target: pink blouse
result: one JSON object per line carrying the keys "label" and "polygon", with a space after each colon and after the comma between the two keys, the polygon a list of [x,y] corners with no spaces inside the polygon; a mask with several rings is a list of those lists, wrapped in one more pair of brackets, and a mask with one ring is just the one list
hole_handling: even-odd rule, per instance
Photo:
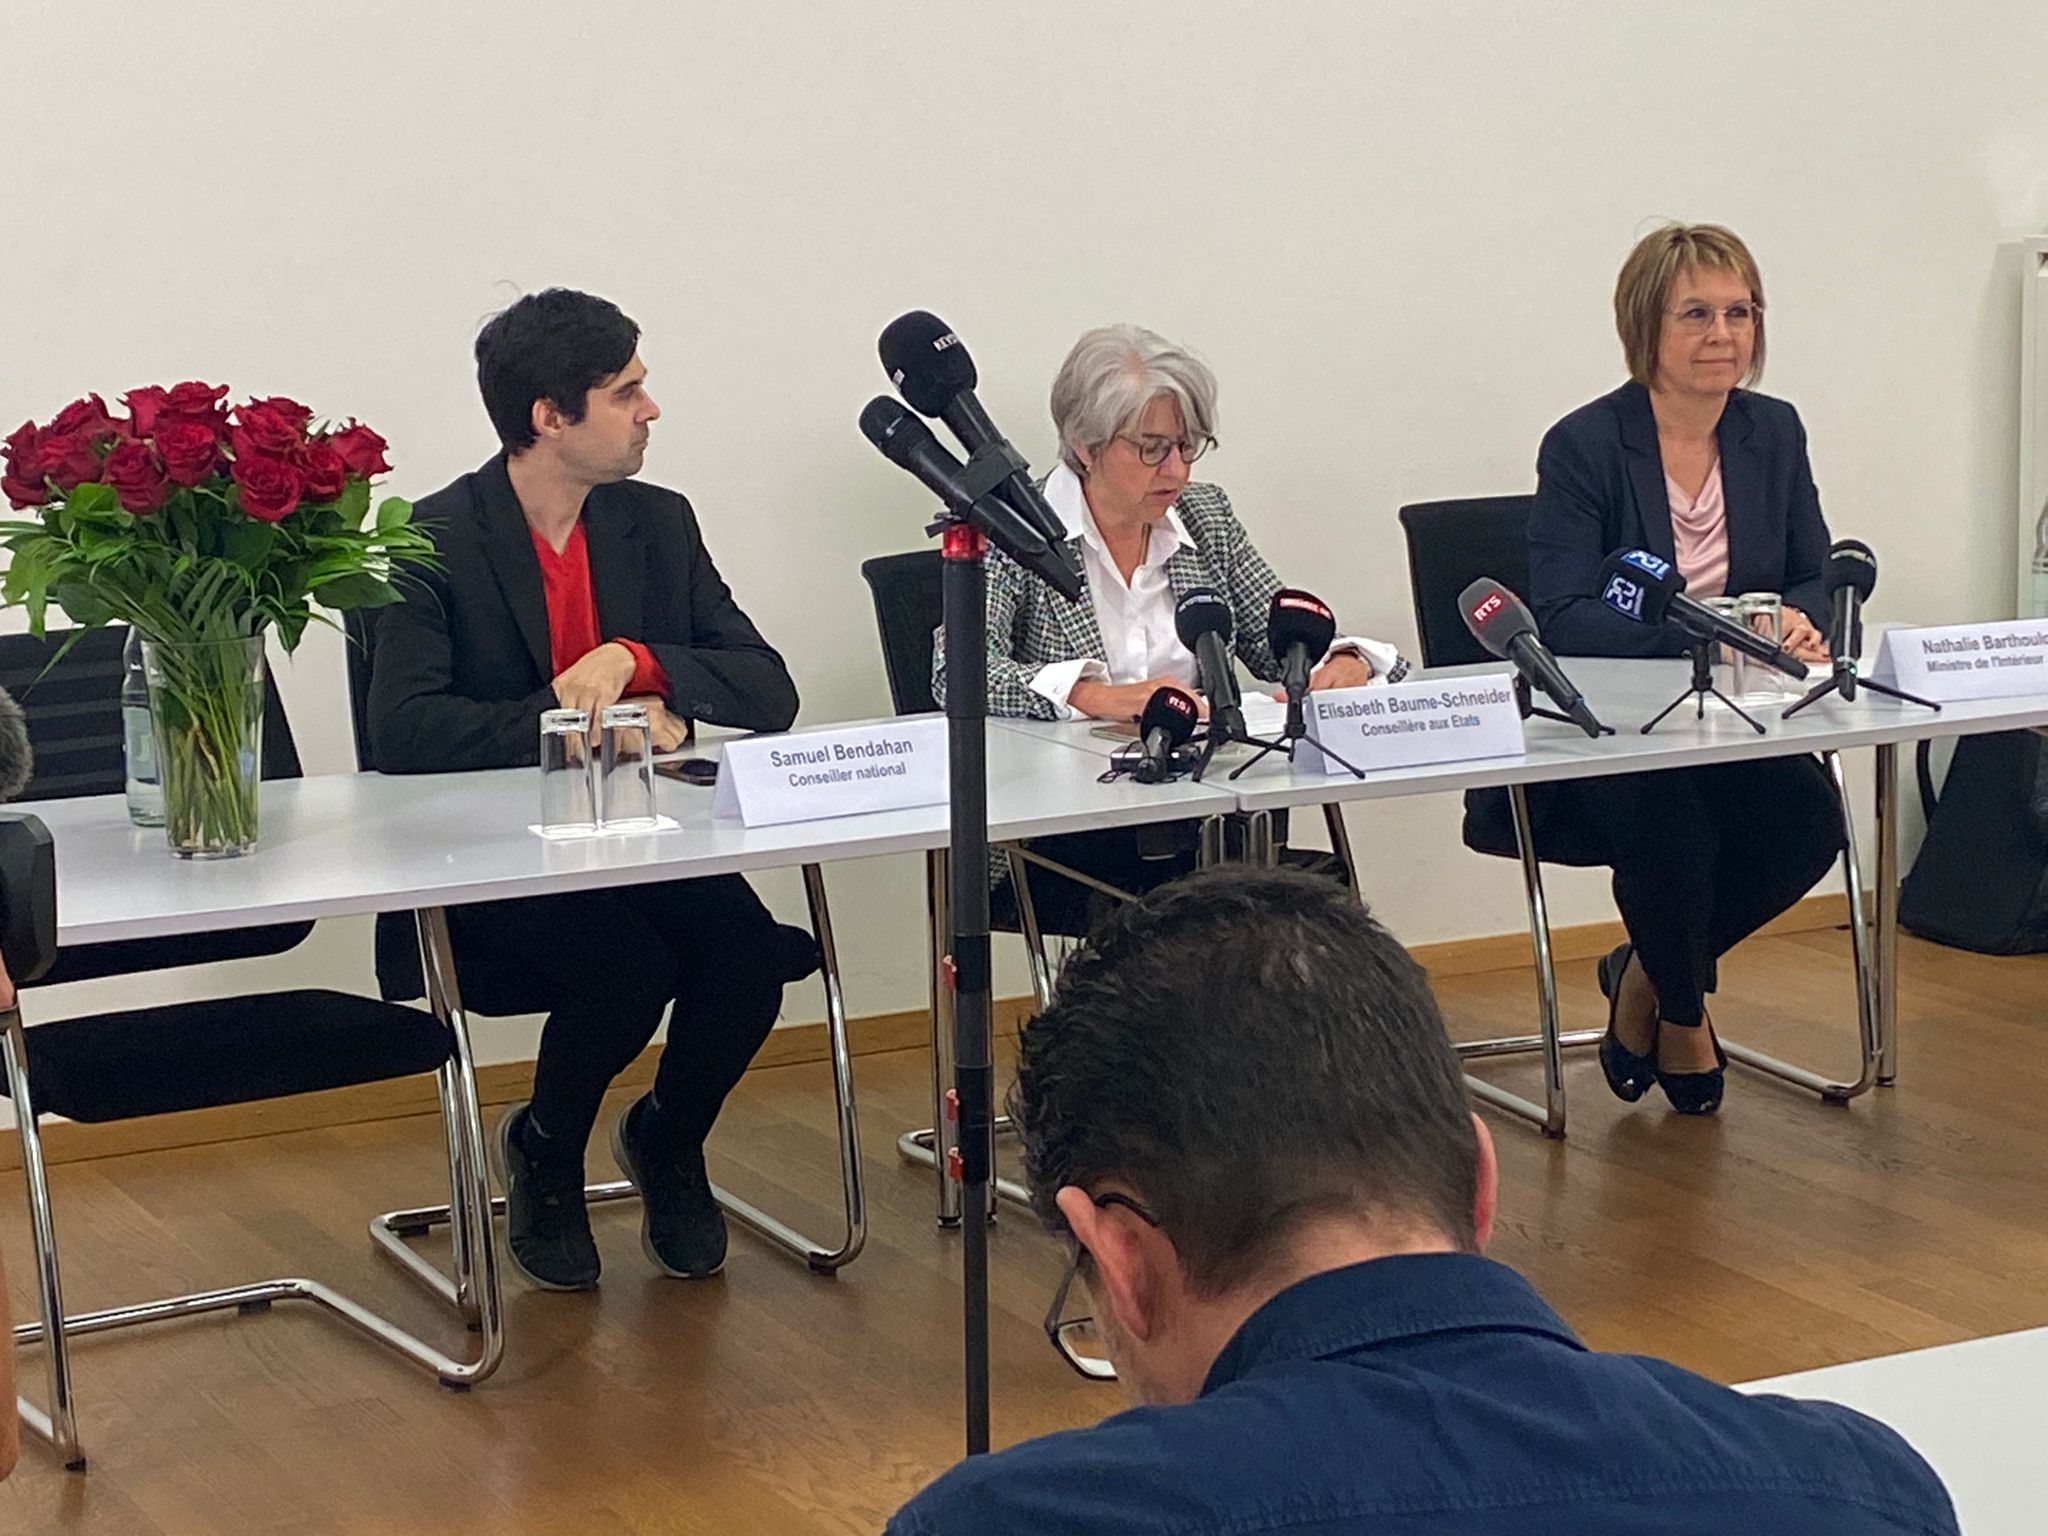
{"label": "pink blouse", "polygon": [[1729,556],[1721,471],[1717,458],[1697,498],[1689,498],[1676,481],[1666,474],[1669,513],[1674,535],[1676,563],[1687,584],[1685,592],[1696,600],[1725,595]]}

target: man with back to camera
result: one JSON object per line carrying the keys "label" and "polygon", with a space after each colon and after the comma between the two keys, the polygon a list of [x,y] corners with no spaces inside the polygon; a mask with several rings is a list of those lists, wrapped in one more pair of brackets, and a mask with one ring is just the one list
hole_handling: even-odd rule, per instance
{"label": "man with back to camera", "polygon": [[[391,774],[534,765],[540,713],[559,706],[597,712],[624,698],[648,703],[657,750],[679,746],[692,719],[757,731],[788,728],[798,699],[785,665],[734,601],[704,546],[694,512],[682,495],[636,481],[659,410],[647,391],[637,325],[605,299],[557,288],[523,298],[484,325],[475,345],[480,390],[504,451],[416,506],[436,537],[440,566],[406,582],[406,601],[379,614],[368,720],[375,767]],[[506,1111],[493,1144],[508,1195],[508,1245],[515,1267],[543,1288],[588,1289],[601,1272],[584,1201],[583,1154],[608,1085],[648,1044],[672,1000],[676,1013],[651,1091],[623,1112],[611,1133],[614,1155],[643,1198],[643,1247],[656,1267],[675,1277],[708,1277],[724,1263],[727,1229],[705,1173],[703,1138],[778,1015],[783,985],[815,970],[818,952],[808,933],[777,924],[741,876],[732,875],[456,906],[447,914],[464,1003],[487,1015],[546,1010],[531,1099]],[[421,995],[410,934],[380,919],[379,970],[388,996]]]}
{"label": "man with back to camera", "polygon": [[[1663,1361],[1587,1350],[1519,1275],[1480,1256],[1494,1219],[1497,1165],[1419,966],[1340,886],[1305,874],[1223,870],[1191,876],[1117,910],[1064,969],[1052,1007],[1024,1028],[1013,1100],[1035,1203],[1048,1225],[1069,1235],[1102,1343],[1139,1406],[1093,1427],[1052,1435],[962,1463],[909,1502],[888,1526],[893,1536],[1128,1533],[1518,1533],[1831,1536],[1956,1532],[1956,1519],[1938,1478],[1894,1431],[1838,1405],[1742,1395]],[[1075,1320],[1047,1319],[1056,1341],[1072,1341]]]}

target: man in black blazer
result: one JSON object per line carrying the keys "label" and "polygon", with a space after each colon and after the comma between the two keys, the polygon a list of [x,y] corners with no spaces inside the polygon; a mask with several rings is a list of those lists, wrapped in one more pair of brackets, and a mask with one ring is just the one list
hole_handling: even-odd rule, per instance
{"label": "man in black blazer", "polygon": [[[476,344],[480,390],[505,451],[417,504],[416,516],[435,533],[440,567],[408,581],[405,601],[379,615],[368,718],[374,767],[389,774],[511,767],[537,763],[539,714],[558,706],[597,711],[626,697],[648,703],[658,748],[674,748],[694,720],[755,730],[787,729],[798,702],[786,665],[735,602],[712,561],[689,503],[679,494],[635,481],[658,409],[646,390],[636,325],[604,299],[552,289],[523,299],[485,325]],[[725,1224],[706,1177],[702,1144],[723,1102],[774,1023],[784,985],[816,967],[810,935],[778,925],[737,875],[466,905],[449,911],[450,930],[465,1003],[486,1015],[546,1010],[531,1100],[507,1111],[494,1141],[508,1195],[511,1258],[536,1285],[567,1290],[594,1286],[600,1267],[583,1200],[583,1153],[609,1083],[647,1046],[672,1000],[676,1012],[652,1090],[622,1113],[611,1136],[614,1154],[643,1197],[643,1248],[664,1273],[692,1278],[717,1272],[726,1254]],[[389,946],[380,946],[380,973],[392,987]]]}

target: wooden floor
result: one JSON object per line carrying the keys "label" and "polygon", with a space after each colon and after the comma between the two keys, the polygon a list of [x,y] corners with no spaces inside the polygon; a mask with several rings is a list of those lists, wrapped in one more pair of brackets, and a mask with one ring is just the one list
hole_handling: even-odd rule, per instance
{"label": "wooden floor", "polygon": [[[559,1297],[512,1286],[507,1360],[495,1379],[469,1395],[451,1394],[325,1319],[302,1312],[186,1323],[81,1341],[73,1357],[92,1472],[69,1475],[35,1442],[0,1495],[0,1532],[869,1532],[958,1449],[957,1241],[933,1229],[930,1174],[896,1163],[895,1132],[925,1117],[925,1058],[900,1051],[858,1062],[873,1219],[867,1253],[838,1279],[821,1279],[738,1233],[724,1277],[695,1285],[655,1278],[639,1253],[635,1208],[613,1206],[596,1220],[607,1269],[601,1293]],[[1524,1270],[1594,1345],[1663,1354],[1725,1380],[1755,1377],[2048,1322],[2048,1008],[2048,959],[1991,960],[1904,941],[1901,1084],[1840,1110],[1733,1068],[1725,1112],[1704,1122],[1610,1099],[1588,1054],[1573,1057],[1571,1139],[1559,1145],[1495,1116],[1505,1187],[1495,1255]],[[438,1154],[435,1121],[413,1119],[68,1165],[54,1170],[58,1220],[74,1308],[282,1273],[315,1273],[430,1326],[436,1314],[367,1246],[367,1213],[431,1196]],[[999,1442],[1091,1420],[1117,1403],[1055,1360],[1037,1327],[1061,1254],[1020,1215],[1006,1215],[993,1241],[995,1424]],[[836,1199],[823,1068],[786,1067],[749,1076],[714,1141],[714,1171],[740,1189],[827,1231]],[[1751,942],[1725,965],[1717,1016],[1728,1033],[1801,1057],[1846,1065],[1852,1032],[1844,937],[1823,933]],[[1520,972],[1453,978],[1439,988],[1455,1030],[1466,1035],[1520,1032],[1532,1014],[1530,977]],[[26,1304],[26,1236],[17,1187],[0,1192],[0,1228],[19,1316]],[[1569,1028],[1599,1023],[1590,964],[1566,967]],[[1493,1075],[1533,1092],[1530,1066],[1504,1062]],[[29,1352],[23,1374],[40,1391],[40,1357]]]}

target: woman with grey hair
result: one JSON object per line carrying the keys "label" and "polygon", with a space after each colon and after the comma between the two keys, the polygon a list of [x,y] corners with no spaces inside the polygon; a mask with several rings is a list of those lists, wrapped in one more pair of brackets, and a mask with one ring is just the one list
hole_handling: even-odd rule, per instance
{"label": "woman with grey hair", "polygon": [[[1191,482],[1191,466],[1216,444],[1216,380],[1204,361],[1153,332],[1128,323],[1091,330],[1075,342],[1052,385],[1050,404],[1062,460],[1043,484],[1044,498],[1062,521],[1085,578],[1083,599],[1071,603],[998,551],[988,557],[989,711],[996,716],[1133,721],[1158,687],[1193,687],[1197,662],[1176,636],[1175,603],[1188,591],[1209,587],[1233,608],[1236,659],[1269,684],[1280,680],[1283,668],[1268,642],[1269,605],[1283,584],[1252,543],[1220,486]],[[1138,856],[1129,833],[1089,833],[1043,841],[1062,851],[1033,850],[1128,890],[1146,889],[1193,865],[1192,842],[1165,858]],[[1393,646],[1361,638],[1340,638],[1312,670],[1311,689],[1355,687],[1377,680],[1398,680],[1407,667]],[[946,666],[942,631],[934,650],[934,691],[944,700]],[[1048,931],[1087,931],[1054,920],[1036,879],[1032,886]]]}

